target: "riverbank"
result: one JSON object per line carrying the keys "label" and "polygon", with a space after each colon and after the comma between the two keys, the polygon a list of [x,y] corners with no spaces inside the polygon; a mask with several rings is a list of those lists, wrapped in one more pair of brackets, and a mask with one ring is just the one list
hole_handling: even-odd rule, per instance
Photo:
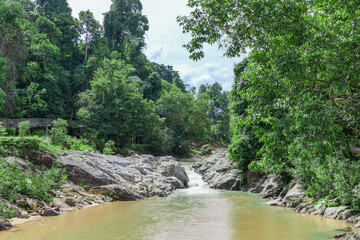
{"label": "riverbank", "polygon": [[289,189],[285,189],[275,177],[263,175],[259,172],[250,169],[246,174],[246,184],[244,180],[238,178],[239,174],[235,163],[228,160],[228,155],[225,149],[209,157],[199,161],[193,165],[194,170],[203,176],[204,181],[208,183],[211,188],[231,190],[240,190],[252,193],[260,194],[261,197],[269,200],[266,204],[271,206],[275,206],[293,208],[295,212],[305,214],[320,216],[333,219],[344,220],[354,225],[349,233],[335,236],[342,240],[356,239],[360,237],[360,213],[352,209],[348,206],[339,206],[336,200],[325,200],[317,201],[306,196],[306,192],[302,189],[300,185],[295,183],[291,185]]}
{"label": "riverbank", "polygon": [[[51,168],[55,163],[59,169],[66,169],[67,177],[67,181],[61,186],[51,189],[49,192],[53,197],[52,201],[48,203],[40,199],[36,199],[23,195],[17,200],[11,203],[0,198],[1,203],[6,205],[8,210],[10,208],[14,217],[10,221],[0,218],[0,230],[8,230],[14,225],[25,222],[28,220],[43,216],[57,216],[62,212],[66,212],[117,200],[121,201],[138,200],[157,196],[166,197],[176,189],[187,187],[189,179],[185,171],[173,157],[156,157],[149,155],[139,155],[135,153],[128,157],[98,154],[87,151],[62,151],[61,155],[56,158],[38,151],[33,158],[29,159],[30,163],[40,168]],[[15,167],[25,169],[29,166],[29,162],[19,158],[11,158],[6,161],[12,162]]]}

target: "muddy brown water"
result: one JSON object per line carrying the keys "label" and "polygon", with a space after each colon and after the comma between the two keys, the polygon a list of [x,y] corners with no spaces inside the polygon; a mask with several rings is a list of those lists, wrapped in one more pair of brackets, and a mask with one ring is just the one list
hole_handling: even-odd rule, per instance
{"label": "muddy brown water", "polygon": [[[57,217],[49,217],[36,219],[16,226],[10,231],[0,232],[0,240],[133,240],[279,240],[313,240],[332,239],[334,235],[345,231],[350,225],[342,221],[334,220],[320,217],[293,213],[291,209],[267,206],[264,201],[256,195],[240,192],[224,191],[209,189],[199,175],[188,169],[188,174],[190,178],[190,188],[176,191],[167,198],[155,198],[133,202],[115,202],[62,214]],[[183,165],[190,166],[189,162]]]}

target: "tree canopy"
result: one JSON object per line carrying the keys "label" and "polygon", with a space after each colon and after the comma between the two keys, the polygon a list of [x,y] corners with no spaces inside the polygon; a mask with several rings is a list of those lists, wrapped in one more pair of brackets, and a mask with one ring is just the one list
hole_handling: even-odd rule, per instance
{"label": "tree canopy", "polygon": [[184,31],[192,33],[192,39],[186,46],[192,59],[198,60],[204,56],[203,43],[215,44],[224,49],[227,56],[233,57],[248,52],[248,58],[242,65],[233,88],[232,97],[233,118],[235,122],[234,127],[240,129],[234,137],[249,136],[251,130],[252,141],[260,141],[262,145],[256,156],[247,156],[253,160],[252,166],[275,174],[287,181],[292,178],[299,180],[311,195],[321,196],[340,197],[342,203],[351,203],[355,206],[360,200],[357,194],[359,156],[351,150],[355,146],[359,146],[360,82],[358,65],[360,61],[358,53],[360,30],[358,26],[359,11],[357,1],[272,1],[258,0],[254,1],[222,0],[217,1],[197,0],[189,0],[188,6],[194,8],[189,16],[179,17],[178,20],[183,27]]}

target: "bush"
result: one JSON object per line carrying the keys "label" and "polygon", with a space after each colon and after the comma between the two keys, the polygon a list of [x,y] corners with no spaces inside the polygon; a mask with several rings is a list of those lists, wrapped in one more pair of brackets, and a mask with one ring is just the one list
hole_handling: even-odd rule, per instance
{"label": "bush", "polygon": [[36,169],[35,170],[27,169],[25,170],[18,168],[16,163],[7,163],[4,159],[0,159],[0,197],[12,203],[19,199],[22,193],[23,194],[33,198],[47,202],[51,202],[53,198],[49,191],[53,187],[63,184],[67,177],[65,170],[53,167],[52,169],[46,170],[42,172]]}
{"label": "bush", "polygon": [[28,121],[23,121],[18,124],[19,131],[19,135],[20,137],[24,137],[30,135],[30,130],[28,126],[30,123],[30,121],[26,120]]}
{"label": "bush", "polygon": [[10,136],[16,136],[17,133],[16,128],[10,127],[12,128],[6,128],[6,132],[7,134],[5,135]]}
{"label": "bush", "polygon": [[68,130],[68,124],[66,120],[59,118],[58,119],[53,121],[53,126],[50,131],[50,136],[53,142],[53,144],[63,146],[70,148],[70,144],[71,145],[68,140],[68,134],[67,136]]}
{"label": "bush", "polygon": [[105,145],[104,149],[103,150],[103,154],[110,155],[114,154],[115,152],[115,142],[111,140],[109,140]]}
{"label": "bush", "polygon": [[5,136],[9,133],[6,132],[6,128],[3,127],[3,124],[5,123],[1,122],[0,123],[0,136]]}
{"label": "bush", "polygon": [[36,136],[31,136],[27,137],[0,137],[0,156],[6,156],[10,155],[22,157],[31,157],[36,151],[40,151],[54,155],[58,155],[60,149],[57,147],[52,145],[50,138],[43,138]]}

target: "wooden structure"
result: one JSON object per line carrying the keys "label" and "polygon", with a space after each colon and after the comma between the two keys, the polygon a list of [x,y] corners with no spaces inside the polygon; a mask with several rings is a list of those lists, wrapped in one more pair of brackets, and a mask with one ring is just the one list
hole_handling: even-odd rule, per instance
{"label": "wooden structure", "polygon": [[[3,127],[8,128],[12,127],[17,128],[19,123],[24,121],[28,121],[30,122],[28,126],[30,128],[35,128],[42,127],[46,128],[46,135],[48,132],[49,127],[52,127],[52,122],[56,119],[40,118],[32,118],[16,119],[4,118],[0,118],[0,122],[3,122]],[[68,120],[68,124],[69,126],[78,121],[72,121]]]}

